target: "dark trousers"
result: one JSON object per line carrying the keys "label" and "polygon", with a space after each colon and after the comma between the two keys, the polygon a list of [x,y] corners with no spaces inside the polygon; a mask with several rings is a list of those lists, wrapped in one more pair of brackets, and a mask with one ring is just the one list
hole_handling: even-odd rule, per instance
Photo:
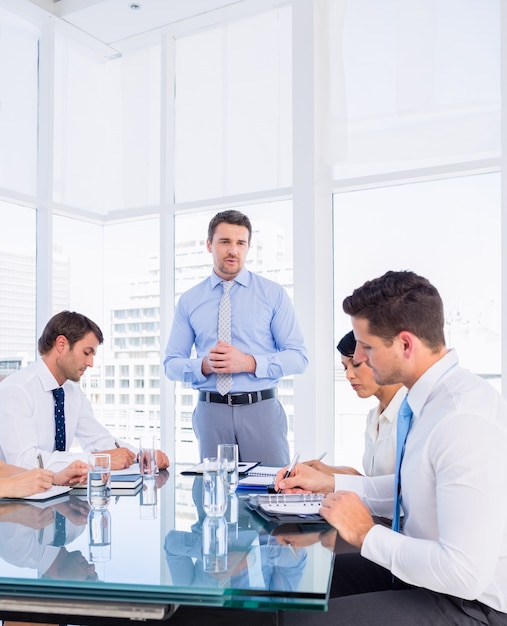
{"label": "dark trousers", "polygon": [[480,603],[467,601],[419,588],[415,588],[393,579],[390,572],[361,557],[359,553],[337,554],[330,594],[329,608],[328,612],[285,611],[283,617],[283,626],[376,626],[383,625],[394,626],[399,625],[408,626],[449,625],[463,626],[483,624],[493,626],[507,626],[507,614],[498,612]]}

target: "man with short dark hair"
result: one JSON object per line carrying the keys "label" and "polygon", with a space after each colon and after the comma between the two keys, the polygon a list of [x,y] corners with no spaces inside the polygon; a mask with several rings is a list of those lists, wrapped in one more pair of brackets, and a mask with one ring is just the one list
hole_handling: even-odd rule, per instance
{"label": "man with short dark hair", "polygon": [[[236,210],[219,212],[209,223],[207,249],[213,256],[213,271],[211,276],[183,294],[178,301],[163,364],[168,378],[189,383],[200,393],[193,417],[193,425],[199,446],[201,457],[216,456],[218,443],[238,443],[240,458],[245,461],[262,461],[265,465],[278,466],[289,462],[286,414],[276,396],[276,388],[281,377],[304,372],[307,365],[307,354],[291,301],[282,286],[248,271],[244,266],[250,246],[252,227],[247,216]],[[195,345],[196,357],[190,354]]]}
{"label": "man with short dark hair", "polygon": [[[445,348],[443,304],[437,290],[428,280],[412,272],[388,272],[356,289],[343,303],[344,311],[350,315],[357,344],[353,360],[369,363],[378,384],[402,383],[408,388],[406,422],[409,426],[405,447],[398,428],[399,456],[402,460],[398,489],[394,490],[393,477],[327,476],[303,464],[297,465],[291,477],[284,479],[280,471],[276,486],[286,491],[305,489],[327,493],[320,513],[351,544],[360,549],[360,554],[337,555],[328,614],[285,613],[286,625],[370,624],[507,624],[507,404],[488,382],[460,367],[455,350]],[[394,511],[393,530],[375,523],[371,515],[387,516]],[[399,517],[395,505],[400,497],[404,513],[403,531],[399,532]]]}
{"label": "man with short dark hair", "polygon": [[[68,452],[74,437],[78,440],[84,452],[105,452],[111,455],[112,469],[128,468],[136,459],[137,451],[126,445],[120,445],[105,427],[95,418],[91,404],[77,384],[88,367],[92,367],[98,347],[103,341],[102,331],[92,320],[77,312],[63,311],[53,316],[46,325],[39,340],[40,359],[6,378],[0,385],[0,456],[8,463],[27,468],[32,468],[41,465],[56,472],[76,459],[87,460],[87,454]],[[158,468],[165,469],[169,463],[166,454],[157,450]],[[61,396],[61,410],[57,400]]]}

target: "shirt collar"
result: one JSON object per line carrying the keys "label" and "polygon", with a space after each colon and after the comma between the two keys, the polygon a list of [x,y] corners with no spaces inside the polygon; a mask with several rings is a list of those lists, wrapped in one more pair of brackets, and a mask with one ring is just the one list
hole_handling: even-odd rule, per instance
{"label": "shirt collar", "polygon": [[408,394],[408,401],[415,417],[420,414],[424,405],[437,383],[453,368],[458,364],[458,355],[454,349],[450,349],[446,354],[429,368],[416,382],[410,390]]}
{"label": "shirt collar", "polygon": [[[250,272],[244,267],[239,274],[233,279],[237,283],[246,287],[249,285],[251,279]],[[211,285],[211,289],[213,289],[218,285],[222,283],[223,279],[216,274],[213,270],[210,279]]]}
{"label": "shirt collar", "polygon": [[403,385],[396,393],[382,413],[379,414],[379,417],[386,418],[391,424],[397,419],[398,411],[402,402],[404,398],[407,393],[407,390]]}
{"label": "shirt collar", "polygon": [[60,386],[46,364],[42,358],[37,360],[37,365],[39,377],[44,391],[50,391]]}

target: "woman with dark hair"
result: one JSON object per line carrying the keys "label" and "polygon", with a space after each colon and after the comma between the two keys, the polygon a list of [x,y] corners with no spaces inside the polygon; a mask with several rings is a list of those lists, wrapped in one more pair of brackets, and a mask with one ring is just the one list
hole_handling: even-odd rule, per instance
{"label": "woman with dark hair", "polygon": [[[375,382],[372,370],[365,362],[357,362],[353,359],[356,343],[354,334],[351,330],[339,342],[337,346],[345,372],[346,377],[354,390],[360,398],[377,397],[378,405],[369,411],[366,419],[365,440],[365,446],[363,456],[363,468],[365,476],[373,476],[390,474],[394,473],[396,450],[396,425],[398,410],[408,390],[400,384],[380,385]],[[362,474],[354,468],[345,466],[333,467],[316,460],[305,463],[325,473]]]}

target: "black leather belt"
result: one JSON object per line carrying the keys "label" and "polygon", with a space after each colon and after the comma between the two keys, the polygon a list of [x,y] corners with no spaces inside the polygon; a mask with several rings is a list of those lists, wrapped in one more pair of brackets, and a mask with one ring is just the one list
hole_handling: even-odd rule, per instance
{"label": "black leather belt", "polygon": [[201,391],[200,390],[198,399],[201,401],[226,404],[229,406],[235,406],[253,404],[259,401],[276,397],[276,388],[264,390],[246,393],[227,394],[223,396],[217,393]]}

